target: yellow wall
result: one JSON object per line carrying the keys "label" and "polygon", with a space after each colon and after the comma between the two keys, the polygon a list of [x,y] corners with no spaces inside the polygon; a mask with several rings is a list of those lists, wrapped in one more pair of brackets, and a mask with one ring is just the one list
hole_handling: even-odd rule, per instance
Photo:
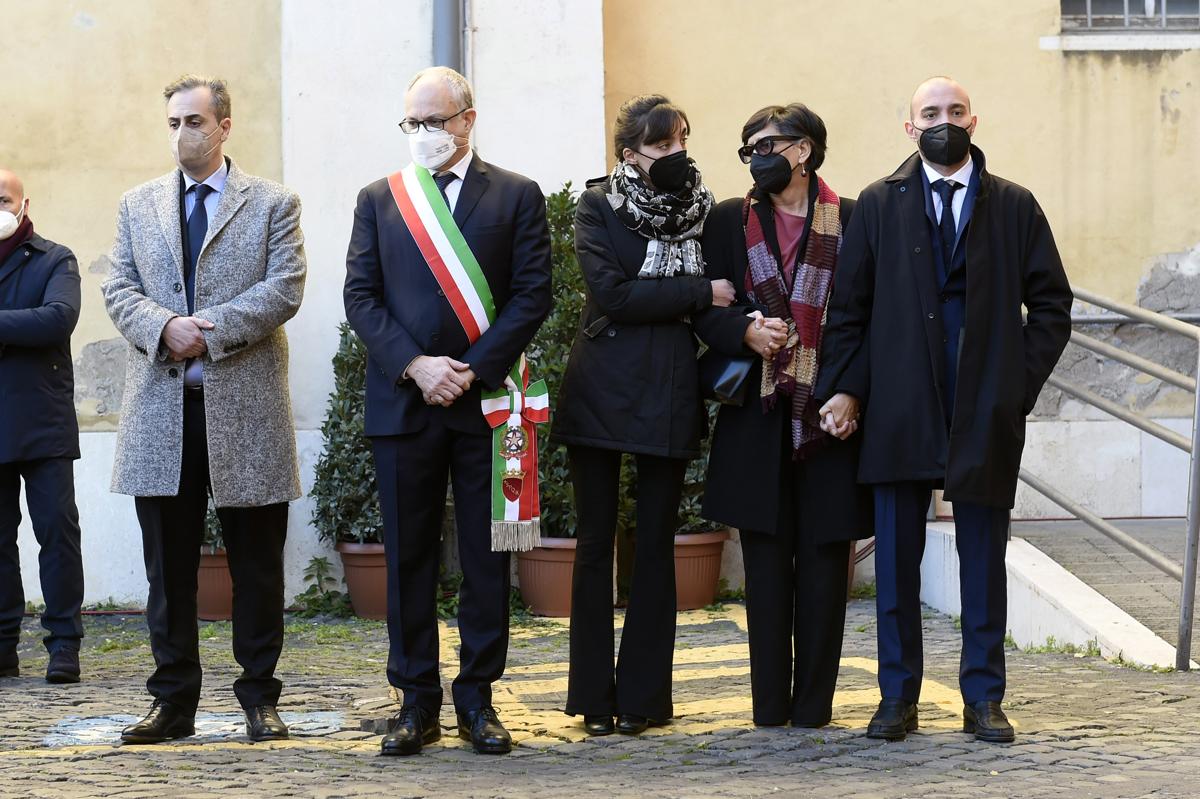
{"label": "yellow wall", "polygon": [[854,196],[868,183],[889,174],[914,149],[902,130],[911,92],[922,79],[935,74],[950,74],[968,87],[979,122],[975,141],[987,153],[989,170],[1031,188],[1048,214],[1073,283],[1130,301],[1154,257],[1200,245],[1200,51],[1103,54],[1039,50],[1039,36],[1058,34],[1058,0],[1015,0],[932,4],[923,0],[770,1],[706,0],[606,0],[604,14],[607,121],[610,133],[616,109],[629,95],[663,92],[688,112],[694,130],[689,147],[717,198],[744,194],[749,185],[748,170],[735,158],[742,123],[762,105],[802,101],[823,117],[829,131],[829,150],[822,175],[841,195]]}
{"label": "yellow wall", "polygon": [[[279,0],[207,0],[201,3],[169,3],[158,0],[126,0],[95,3],[48,0],[4,5],[5,46],[0,46],[0,71],[5,83],[0,105],[0,165],[21,174],[31,201],[31,216],[39,233],[72,248],[78,257],[83,278],[83,314],[72,343],[75,354],[88,360],[87,345],[117,336],[100,301],[101,257],[111,247],[118,199],[125,190],[174,168],[167,141],[162,87],[184,72],[213,73],[228,80],[232,92],[234,128],[225,150],[247,171],[276,179],[282,175]],[[116,408],[98,415],[94,399],[79,397],[80,420],[85,429],[106,429],[115,423]],[[78,382],[113,378],[88,374],[90,363],[77,364]]]}

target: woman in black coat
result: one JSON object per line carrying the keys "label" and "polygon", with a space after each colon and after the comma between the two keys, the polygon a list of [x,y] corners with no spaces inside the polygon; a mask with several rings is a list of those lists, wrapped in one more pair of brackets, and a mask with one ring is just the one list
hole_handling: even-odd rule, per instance
{"label": "woman in black coat", "polygon": [[[839,197],[816,175],[826,150],[826,130],[821,118],[801,104],[767,107],[754,114],[743,127],[740,157],[748,164],[755,183],[747,197],[725,200],[711,213],[702,238],[711,276],[729,278],[736,289],[736,307],[753,315],[752,326],[787,331],[786,344],[758,346],[698,320],[698,330],[708,346],[728,356],[755,355],[743,405],[722,405],[714,431],[703,511],[704,517],[739,528],[745,567],[754,723],[761,725],[823,726],[830,721],[845,618],[847,566],[851,541],[873,534],[871,495],[856,482],[860,436],[854,420],[837,429],[829,426],[812,391],[820,370],[819,355],[824,312],[835,273],[842,232],[854,203]],[[849,369],[833,402],[856,404],[867,398]],[[865,370],[865,356],[856,365]]]}
{"label": "woman in black coat", "polygon": [[[696,368],[696,344],[690,320],[717,313],[733,301],[733,285],[707,276],[698,238],[713,200],[685,149],[688,132],[687,117],[660,95],[634,97],[621,107],[614,129],[616,167],[609,178],[591,182],[579,201],[575,224],[575,246],[589,295],[556,404],[552,440],[567,444],[578,519],[576,560],[574,567],[567,714],[582,714],[589,734],[637,733],[672,716],[671,679],[675,618],[673,542],[687,461],[698,456],[704,419]],[[635,455],[637,470],[637,543],[631,591],[615,674],[613,664],[612,568],[622,453]],[[725,330],[729,323],[713,319],[712,326]],[[744,321],[732,313],[734,326],[744,329]]]}

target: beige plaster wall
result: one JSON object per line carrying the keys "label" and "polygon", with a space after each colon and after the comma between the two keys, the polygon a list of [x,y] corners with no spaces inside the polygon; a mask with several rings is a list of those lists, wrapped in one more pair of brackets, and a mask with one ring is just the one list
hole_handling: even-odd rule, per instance
{"label": "beige plaster wall", "polygon": [[186,71],[216,74],[230,82],[235,126],[225,150],[247,171],[275,179],[281,178],[280,0],[206,0],[181,4],[149,0],[90,2],[47,0],[37,3],[5,3],[5,45],[0,50],[0,166],[16,170],[24,179],[37,232],[74,249],[83,275],[83,313],[72,342],[77,361],[77,402],[83,430],[114,429],[123,363],[98,290],[107,263],[102,258],[112,243],[118,199],[125,190],[174,168],[167,141],[162,86]]}
{"label": "beige plaster wall", "polygon": [[801,0],[785,4],[755,0],[660,0],[650,6],[637,0],[605,0],[606,121],[609,133],[618,104],[635,93],[664,92],[688,112],[694,129],[690,149],[718,198],[744,194],[749,185],[748,171],[735,156],[741,125],[752,112],[767,104],[803,101],[821,115],[829,128],[829,151],[822,175],[842,195],[855,196],[867,183],[889,174],[914,149],[902,131],[911,92],[922,79],[935,74],[953,75],[969,89],[979,121],[976,141],[986,152],[990,171],[1032,188],[1048,215],[1074,283],[1130,301],[1155,257],[1200,246],[1197,188],[1200,183],[1200,50],[1152,53],[1067,53],[1039,50],[1039,37],[1059,33],[1058,0],[1017,0],[932,4],[918,0],[858,0],[836,3]]}

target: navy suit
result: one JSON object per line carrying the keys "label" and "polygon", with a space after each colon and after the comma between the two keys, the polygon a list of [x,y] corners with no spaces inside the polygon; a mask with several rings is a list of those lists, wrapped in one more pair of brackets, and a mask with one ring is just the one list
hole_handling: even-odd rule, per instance
{"label": "navy suit", "polygon": [[73,486],[73,461],[80,457],[78,429],[74,405],[70,337],[78,319],[80,306],[80,279],[75,257],[70,250],[34,234],[0,264],[0,412],[0,656],[15,650],[25,605],[21,582],[17,537],[20,520],[19,495],[23,479],[32,525],[40,546],[40,574],[46,608],[41,620],[48,633],[44,643],[51,652],[63,647],[77,649],[83,633],[80,614],[83,592],[80,531]]}
{"label": "navy suit", "polygon": [[[918,702],[923,671],[920,605],[920,567],[926,536],[926,514],[931,500],[932,484],[923,481],[879,484],[875,487],[877,600],[881,696]],[[960,671],[960,688],[967,705],[983,700],[1002,701],[1005,689],[1004,640],[1006,629],[1006,580],[1005,557],[1009,519],[1009,510],[963,501],[954,502],[956,545],[960,560],[960,585],[963,644]],[[956,394],[958,365],[966,314],[967,260],[966,235],[981,181],[981,165],[975,165],[956,224],[957,236],[950,248],[945,246],[928,176],[921,170],[926,220],[929,226],[941,311],[946,431],[951,429]],[[945,205],[941,214],[953,214],[953,206]],[[944,254],[948,249],[952,254],[948,264]]]}
{"label": "navy suit", "polygon": [[864,411],[859,481],[875,485],[879,682],[884,698],[917,701],[921,679],[920,563],[925,541],[925,517],[932,489],[941,487],[954,506],[960,573],[963,645],[960,687],[967,704],[1003,698],[1006,601],[1004,554],[1025,434],[1025,419],[1069,338],[1072,295],[1048,222],[1030,191],[987,171],[983,152],[972,145],[973,174],[964,199],[951,256],[943,259],[940,229],[920,156],[914,153],[891,175],[863,190],[845,236],[828,311],[816,396],[828,398],[858,361],[861,347],[869,347],[868,401]]}
{"label": "navy suit", "polygon": [[[435,604],[440,534],[448,477],[452,480],[463,582],[460,597],[461,666],[453,687],[454,705],[463,712],[491,704],[491,684],[503,674],[508,641],[509,557],[490,550],[490,502],[491,434],[481,412],[481,387],[498,388],[549,312],[552,303],[550,247],[544,197],[534,181],[486,163],[474,156],[469,164],[452,215],[485,274],[497,308],[497,318],[488,330],[472,345],[398,211],[385,178],[360,191],[348,253],[344,296],[347,319],[368,349],[365,430],[374,447],[388,566],[389,682],[404,693],[404,702],[436,714],[442,703]],[[426,404],[416,383],[402,374],[419,355],[448,356],[469,364],[477,376],[474,386],[448,408]]]}

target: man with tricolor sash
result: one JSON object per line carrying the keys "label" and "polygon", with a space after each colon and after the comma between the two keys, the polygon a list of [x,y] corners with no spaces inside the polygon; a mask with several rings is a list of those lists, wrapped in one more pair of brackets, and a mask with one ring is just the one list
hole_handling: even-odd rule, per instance
{"label": "man with tricolor sash", "polygon": [[388,574],[389,682],[403,694],[402,710],[391,719],[381,747],[384,755],[412,755],[440,737],[439,715],[442,702],[436,607],[441,525],[448,482],[452,485],[463,579],[459,609],[460,669],[451,689],[460,733],[481,753],[507,753],[512,742],[491,705],[491,685],[503,674],[508,642],[509,552],[533,548],[538,538],[536,425],[549,419],[548,395],[524,352],[552,306],[550,244],[543,194],[534,181],[482,161],[469,147],[476,116],[471,87],[461,74],[440,66],[419,72],[409,86],[401,128],[408,136],[413,163],[396,173],[369,185],[359,193],[348,255],[344,295],[347,319],[368,348],[365,434],[372,439],[385,532]]}

